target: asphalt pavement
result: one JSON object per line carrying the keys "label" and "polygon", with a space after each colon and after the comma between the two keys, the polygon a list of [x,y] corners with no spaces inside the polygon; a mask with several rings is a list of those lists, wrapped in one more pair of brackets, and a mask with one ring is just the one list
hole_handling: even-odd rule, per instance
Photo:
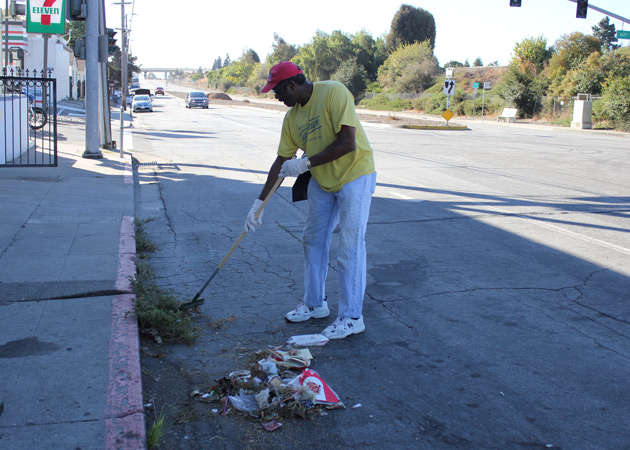
{"label": "asphalt pavement", "polygon": [[82,121],[61,120],[58,125],[59,135],[58,147],[59,163],[57,168],[0,168],[0,322],[0,399],[5,407],[0,419],[0,449],[133,449],[146,447],[137,323],[133,311],[133,295],[129,278],[135,274],[134,191],[131,155],[127,152],[122,159],[118,151],[103,150],[103,159],[82,158],[85,147],[85,125]]}
{"label": "asphalt pavement", "polygon": [[5,407],[0,419],[0,449],[145,449],[145,429],[142,402],[137,322],[133,313],[133,300],[130,278],[135,273],[134,206],[133,178],[130,153],[121,158],[118,151],[103,150],[103,159],[82,158],[85,147],[85,125],[83,121],[70,119],[70,114],[58,122],[58,167],[0,168],[0,322],[0,399]]}

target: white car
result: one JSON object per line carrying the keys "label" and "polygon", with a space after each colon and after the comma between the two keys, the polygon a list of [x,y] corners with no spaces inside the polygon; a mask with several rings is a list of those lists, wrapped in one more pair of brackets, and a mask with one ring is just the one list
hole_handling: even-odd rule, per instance
{"label": "white car", "polygon": [[146,111],[153,112],[153,107],[151,97],[148,95],[136,95],[133,97],[132,108],[132,112],[142,111]]}

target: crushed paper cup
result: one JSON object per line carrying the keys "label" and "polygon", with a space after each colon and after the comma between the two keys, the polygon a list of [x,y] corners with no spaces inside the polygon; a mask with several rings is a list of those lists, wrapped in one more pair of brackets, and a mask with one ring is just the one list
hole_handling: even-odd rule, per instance
{"label": "crushed paper cup", "polygon": [[329,340],[326,336],[319,334],[310,334],[308,335],[301,335],[293,336],[286,342],[290,345],[301,346],[323,346],[327,344]]}

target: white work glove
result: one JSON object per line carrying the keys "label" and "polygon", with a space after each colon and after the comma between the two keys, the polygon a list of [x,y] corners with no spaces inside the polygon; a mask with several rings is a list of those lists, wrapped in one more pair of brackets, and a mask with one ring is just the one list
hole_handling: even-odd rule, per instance
{"label": "white work glove", "polygon": [[245,232],[251,231],[255,231],[255,227],[262,225],[262,219],[263,211],[261,211],[257,219],[256,214],[261,207],[263,203],[263,201],[257,198],[254,203],[247,216],[245,223]]}
{"label": "white work glove", "polygon": [[282,166],[280,172],[278,176],[281,178],[289,176],[292,177],[296,177],[305,172],[309,170],[310,162],[307,157],[303,157],[298,159],[293,159],[285,161]]}

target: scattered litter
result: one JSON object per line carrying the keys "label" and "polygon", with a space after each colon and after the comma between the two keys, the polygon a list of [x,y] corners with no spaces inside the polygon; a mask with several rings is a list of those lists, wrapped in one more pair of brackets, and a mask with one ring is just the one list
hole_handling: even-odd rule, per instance
{"label": "scattered litter", "polygon": [[[189,396],[201,402],[213,404],[212,414],[226,415],[235,410],[257,418],[266,430],[272,431],[282,426],[279,420],[295,417],[306,419],[311,418],[314,414],[327,415],[326,409],[345,408],[339,397],[317,372],[310,367],[313,360],[313,353],[304,345],[323,345],[329,340],[321,335],[293,336],[291,342],[298,347],[290,346],[286,349],[271,347],[246,355],[249,367],[230,372],[228,376],[215,380],[215,384],[208,390],[194,389]],[[358,403],[354,408],[362,406]]]}
{"label": "scattered litter", "polygon": [[297,381],[298,384],[306,387],[315,394],[314,401],[316,403],[328,405],[337,404],[341,403],[337,395],[324,381],[319,375],[318,373],[311,369],[307,369],[302,372]]}
{"label": "scattered litter", "polygon": [[309,367],[312,355],[308,349],[295,349],[287,351],[273,350],[272,349],[271,354],[275,361],[276,366],[281,369],[303,369]]}
{"label": "scattered litter", "polygon": [[274,419],[269,421],[263,422],[260,424],[268,431],[273,431],[281,427],[283,425]]}
{"label": "scattered litter", "polygon": [[278,374],[278,370],[275,362],[271,360],[261,360],[258,362],[261,370],[266,373],[272,375],[276,375]]}
{"label": "scattered litter", "polygon": [[253,412],[259,410],[258,404],[256,400],[256,397],[253,393],[248,395],[238,396],[228,396],[230,402],[234,407],[236,409],[243,412]]}
{"label": "scattered litter", "polygon": [[553,444],[546,444],[545,447],[548,448],[552,448],[554,447]]}
{"label": "scattered litter", "polygon": [[311,334],[307,335],[301,335],[293,336],[286,342],[290,345],[307,347],[305,346],[322,346],[326,345],[329,341],[327,337],[321,334]]}
{"label": "scattered litter", "polygon": [[270,405],[269,400],[270,392],[269,388],[266,388],[259,392],[260,393],[255,394],[255,398],[259,409],[265,409],[269,407]]}
{"label": "scattered litter", "polygon": [[351,410],[352,409],[360,408],[362,406],[361,403],[357,403],[356,405],[352,406]]}

